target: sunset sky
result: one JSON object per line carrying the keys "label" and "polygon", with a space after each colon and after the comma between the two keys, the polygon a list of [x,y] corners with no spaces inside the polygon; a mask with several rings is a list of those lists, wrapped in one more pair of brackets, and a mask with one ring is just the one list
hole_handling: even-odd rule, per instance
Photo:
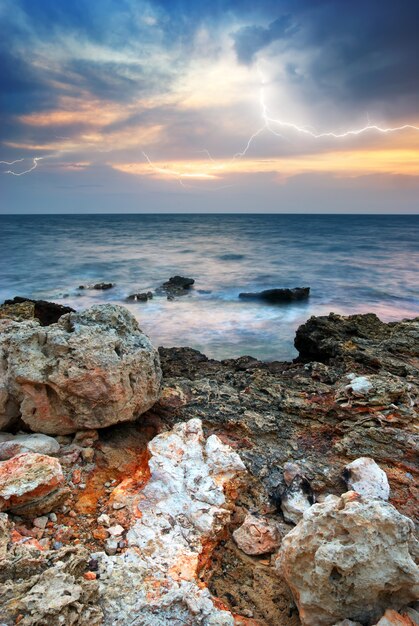
{"label": "sunset sky", "polygon": [[415,0],[277,0],[245,1],[152,0],[0,0],[0,209],[1,213],[120,212],[357,212],[415,213],[419,207],[419,2]]}

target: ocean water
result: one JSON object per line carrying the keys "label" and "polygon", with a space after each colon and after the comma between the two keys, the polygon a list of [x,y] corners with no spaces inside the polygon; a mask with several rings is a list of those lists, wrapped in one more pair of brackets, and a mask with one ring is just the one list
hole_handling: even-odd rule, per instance
{"label": "ocean water", "polygon": [[[0,281],[1,300],[18,295],[52,300],[80,309],[106,302],[124,304],[138,319],[141,327],[157,345],[193,347],[214,358],[226,358],[248,354],[264,360],[287,360],[296,357],[293,341],[296,328],[312,315],[326,314],[332,311],[345,314],[372,312],[387,321],[419,315],[419,216],[239,215],[110,215],[34,216],[0,216],[0,243],[2,254]],[[125,303],[126,296],[137,291],[153,290],[175,273],[190,277],[197,281],[190,293],[173,301],[158,296],[146,303]],[[238,300],[238,292],[309,285],[312,297],[306,302],[276,305]],[[78,285],[100,281],[115,282],[116,286],[108,291],[78,291]]]}

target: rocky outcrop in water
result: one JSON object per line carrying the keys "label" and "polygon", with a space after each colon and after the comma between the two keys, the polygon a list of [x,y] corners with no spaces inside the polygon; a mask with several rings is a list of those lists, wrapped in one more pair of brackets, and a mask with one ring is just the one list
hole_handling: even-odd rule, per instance
{"label": "rocky outcrop in water", "polygon": [[56,323],[44,329],[36,322],[14,322],[10,320],[0,320],[0,349],[1,353],[0,378],[0,426],[7,427],[19,418],[33,431],[49,434],[67,434],[81,429],[102,428],[115,423],[134,419],[151,407],[158,398],[161,375],[158,355],[148,339],[140,330],[134,317],[125,308],[114,305],[95,306],[82,313],[71,313],[64,316]]}
{"label": "rocky outcrop in water", "polygon": [[168,299],[174,299],[175,297],[185,295],[190,292],[191,287],[194,285],[195,281],[194,279],[181,276],[177,275],[172,277],[167,281],[162,284],[157,290],[156,288],[156,294],[166,294]]}
{"label": "rocky outcrop in water", "polygon": [[108,290],[114,287],[116,285],[113,283],[100,282],[100,283],[81,285],[77,288],[80,290],[86,290],[84,289],[93,290],[102,290],[100,291]]}
{"label": "rocky outcrop in water", "polygon": [[293,289],[285,288],[278,288],[265,290],[258,292],[251,292],[247,293],[245,292],[239,293],[239,298],[250,300],[261,300],[270,303],[283,303],[308,299],[310,292],[310,287],[296,288],[291,288]]}

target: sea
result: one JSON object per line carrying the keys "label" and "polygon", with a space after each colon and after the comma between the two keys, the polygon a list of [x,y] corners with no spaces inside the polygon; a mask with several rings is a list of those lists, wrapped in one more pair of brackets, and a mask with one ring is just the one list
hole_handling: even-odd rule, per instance
{"label": "sea", "polygon": [[[419,215],[380,215],[152,214],[84,215],[0,215],[0,243],[2,254],[0,277],[0,301],[17,295],[54,301],[82,310],[97,304],[116,303],[127,307],[156,346],[189,346],[217,359],[250,355],[262,360],[290,360],[298,356],[293,344],[296,328],[311,316],[333,312],[343,314],[374,312],[385,322],[419,316]],[[193,278],[196,283],[188,294],[170,301],[160,295],[145,303],[125,301],[129,294],[155,289],[175,274]],[[274,288],[310,287],[310,298],[306,301],[278,304],[239,300],[238,293]],[[108,291],[80,290],[79,286],[103,281],[116,284]]]}

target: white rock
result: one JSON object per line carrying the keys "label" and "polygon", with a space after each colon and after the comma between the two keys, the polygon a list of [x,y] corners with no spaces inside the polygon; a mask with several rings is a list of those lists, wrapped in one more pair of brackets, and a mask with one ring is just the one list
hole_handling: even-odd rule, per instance
{"label": "white rock", "polygon": [[176,425],[173,430],[157,436],[149,444],[151,477],[143,489],[138,507],[141,514],[127,534],[128,548],[121,554],[112,556],[101,553],[95,555],[99,562],[101,605],[105,614],[105,622],[117,626],[125,626],[141,615],[143,625],[164,626],[168,624],[189,623],[199,626],[234,626],[234,618],[230,613],[216,607],[208,590],[199,586],[197,579],[200,557],[207,543],[211,543],[228,521],[230,516],[223,488],[245,470],[240,456],[213,435],[205,441],[200,420],[194,419],[186,423]]}
{"label": "white rock", "polygon": [[373,389],[373,385],[369,379],[365,376],[356,376],[354,377],[348,376],[348,378],[351,378],[351,382],[347,385],[346,389],[351,391],[353,395],[357,395],[362,396],[367,395]]}
{"label": "white rock", "polygon": [[398,610],[419,596],[419,570],[411,555],[417,551],[417,543],[413,535],[414,525],[410,519],[402,515],[390,504],[382,500],[364,499],[354,492],[349,492],[340,497],[328,496],[323,503],[313,505],[294,529],[283,538],[276,565],[290,587],[299,610],[301,622],[305,626],[328,626],[347,618],[364,623],[374,623],[390,605]]}
{"label": "white rock", "polygon": [[116,526],[109,527],[107,530],[108,533],[113,537],[120,537],[123,533],[125,529],[120,525],[114,525]]}
{"label": "white rock", "polygon": [[390,493],[390,489],[386,473],[381,469],[373,459],[366,457],[360,457],[346,466],[344,470],[344,478],[347,484],[348,489],[354,491],[367,498],[376,498],[388,501]]}
{"label": "white rock", "polygon": [[110,521],[110,516],[105,513],[102,513],[97,519],[98,524],[101,524],[105,526],[110,526],[111,520]]}
{"label": "white rock", "polygon": [[33,521],[34,526],[38,528],[43,530],[45,529],[48,522],[48,516],[40,516],[42,517],[35,518]]}

